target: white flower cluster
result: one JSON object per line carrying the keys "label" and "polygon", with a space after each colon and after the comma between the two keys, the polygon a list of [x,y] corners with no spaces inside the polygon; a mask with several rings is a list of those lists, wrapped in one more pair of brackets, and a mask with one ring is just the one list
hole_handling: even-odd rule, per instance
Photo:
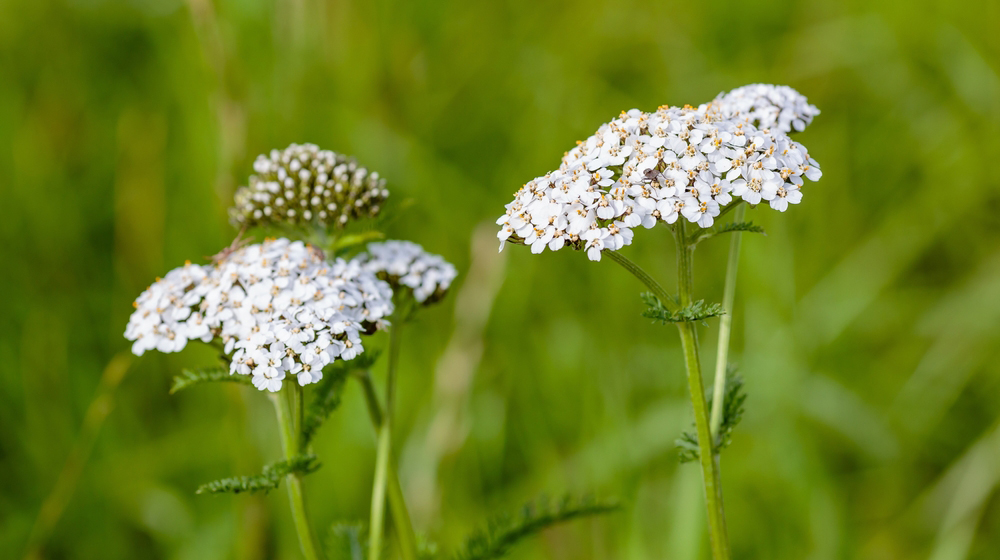
{"label": "white flower cluster", "polygon": [[558,169],[525,184],[497,221],[502,250],[506,241],[529,245],[534,254],[567,246],[586,250],[590,260],[600,260],[602,250],[617,250],[631,243],[635,226],[652,227],[659,221],[671,224],[681,217],[703,228],[711,227],[723,208],[737,196],[753,206],[765,200],[779,212],[800,201],[803,178],[815,181],[822,175],[819,167],[803,146],[777,130],[761,130],[741,117],[728,117],[716,103],[710,103],[697,108],[661,107],[651,114],[634,109],[605,125],[566,154]]}
{"label": "white flower cluster", "polygon": [[733,90],[727,93],[719,95],[713,102],[727,118],[741,117],[760,129],[775,129],[786,134],[803,131],[820,112],[818,108],[810,104],[805,96],[789,86],[765,84],[751,84]]}
{"label": "white flower cluster", "polygon": [[357,263],[338,259],[327,263],[319,251],[299,241],[277,239],[239,249],[223,255],[214,265],[195,265],[188,263],[159,279],[137,298],[125,334],[126,339],[135,341],[131,350],[138,356],[151,348],[164,352],[181,351],[189,340],[211,341],[220,338],[225,352],[231,359],[231,374],[252,375],[253,384],[260,390],[279,391],[286,374],[294,375],[301,386],[321,380],[323,367],[336,359],[350,360],[364,351],[360,335],[378,324],[393,311],[391,288]]}
{"label": "white flower cluster", "polygon": [[370,243],[367,252],[354,257],[365,269],[386,281],[394,288],[406,287],[411,289],[415,300],[420,303],[432,303],[444,296],[457,274],[455,267],[440,256],[428,253],[418,244],[408,241],[389,240],[384,242]]}
{"label": "white flower cluster", "polygon": [[306,224],[315,222],[341,229],[352,219],[376,216],[389,193],[378,173],[369,171],[347,156],[319,148],[314,144],[292,145],[284,150],[273,150],[267,155],[259,155],[254,163],[255,175],[250,176],[249,185],[236,190],[234,207],[230,209],[231,220],[235,226],[245,225],[252,226],[273,223]]}

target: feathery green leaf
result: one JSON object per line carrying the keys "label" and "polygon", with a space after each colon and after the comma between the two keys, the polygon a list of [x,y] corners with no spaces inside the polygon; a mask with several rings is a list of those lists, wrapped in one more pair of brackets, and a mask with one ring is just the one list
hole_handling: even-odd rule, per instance
{"label": "feathery green leaf", "polygon": [[338,360],[324,370],[324,376],[313,391],[315,396],[305,411],[302,430],[303,446],[308,445],[318,429],[334,410],[339,406],[347,377],[351,372],[371,368],[379,356],[379,351],[368,351],[349,361]]}
{"label": "feathery green leaf", "polygon": [[235,374],[230,374],[229,369],[225,367],[220,366],[216,367],[194,368],[187,368],[183,369],[180,375],[175,376],[170,390],[170,395],[194,385],[210,382],[234,382],[246,384],[251,384],[251,376]]}
{"label": "feathery green leaf", "polygon": [[678,456],[680,463],[685,463],[697,461],[700,455],[698,446],[697,433],[684,431],[675,441],[675,446],[677,447],[679,456]]}
{"label": "feathery green leaf", "polygon": [[[732,433],[744,414],[744,406],[747,396],[744,389],[744,383],[742,376],[738,375],[734,366],[730,365],[727,369],[727,376],[723,405],[723,415],[714,446],[716,453],[729,446],[732,440]],[[698,439],[696,432],[683,432],[675,442],[681,463],[696,461],[699,457]],[[714,394],[710,387],[708,394],[707,405],[711,409]]]}
{"label": "feathery green leaf", "polygon": [[717,451],[728,447],[731,443],[733,431],[743,417],[745,401],[747,397],[744,388],[744,382],[741,376],[730,370],[727,377],[722,421],[716,438],[715,447]]}
{"label": "feathery green leaf", "polygon": [[615,503],[601,503],[588,496],[578,500],[566,496],[553,506],[547,499],[543,498],[524,505],[519,515],[498,517],[489,523],[486,529],[475,533],[468,539],[462,551],[455,556],[455,560],[489,560],[503,557],[514,544],[527,537],[559,523],[586,516],[605,514],[618,510],[619,505]]}
{"label": "feathery green leaf", "polygon": [[200,486],[197,490],[196,494],[209,493],[235,493],[265,491],[265,493],[278,487],[282,478],[290,473],[308,474],[318,469],[320,464],[314,454],[304,454],[285,461],[281,461],[265,466],[262,473],[257,475],[232,477],[214,481]]}
{"label": "feathery green leaf", "polygon": [[730,222],[719,227],[713,231],[712,235],[720,235],[725,233],[738,232],[756,233],[766,235],[764,229],[750,221],[744,222]]}
{"label": "feathery green leaf", "polygon": [[662,323],[695,322],[702,321],[723,315],[725,311],[720,303],[706,304],[702,299],[676,311],[670,311],[652,292],[645,292],[640,296],[648,307],[643,311],[642,316]]}

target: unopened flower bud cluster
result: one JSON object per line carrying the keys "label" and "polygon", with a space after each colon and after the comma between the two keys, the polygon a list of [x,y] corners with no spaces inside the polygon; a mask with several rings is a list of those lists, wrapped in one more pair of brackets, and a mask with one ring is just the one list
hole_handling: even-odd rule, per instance
{"label": "unopened flower bud cluster", "polygon": [[182,350],[191,339],[207,342],[220,338],[226,354],[231,356],[230,374],[251,375],[253,384],[260,390],[279,391],[286,375],[292,375],[302,385],[320,381],[324,366],[337,359],[350,360],[364,351],[360,335],[378,324],[393,311],[391,287],[356,262],[339,259],[327,263],[319,251],[299,241],[276,239],[232,251],[212,265],[185,264],[158,280],[138,297],[125,332],[126,338],[135,341],[131,350],[138,355],[150,349],[173,353]]}
{"label": "unopened flower bud cluster", "polygon": [[719,95],[713,102],[727,118],[743,118],[759,129],[771,129],[787,134],[804,130],[820,112],[818,108],[810,104],[805,96],[789,86],[765,84],[750,84]]}
{"label": "unopened flower bud cluster", "polygon": [[303,225],[316,223],[324,227],[343,228],[353,219],[377,216],[389,193],[378,173],[359,166],[352,158],[309,144],[293,144],[283,151],[273,150],[267,155],[258,156],[254,163],[255,175],[250,176],[249,185],[236,190],[234,207],[230,209],[231,219],[236,226],[251,226],[275,224]]}
{"label": "unopened flower bud cluster", "polygon": [[386,281],[395,289],[408,288],[412,291],[414,298],[418,303],[429,304],[439,300],[444,296],[457,275],[455,267],[440,256],[428,253],[418,244],[409,241],[392,240],[383,242],[369,243],[367,252],[354,257],[365,269]]}
{"label": "unopened flower bud cluster", "polygon": [[600,260],[602,250],[617,250],[632,243],[634,227],[652,228],[659,221],[671,224],[682,218],[703,228],[711,227],[722,209],[737,196],[753,206],[764,201],[780,212],[801,201],[803,179],[818,180],[822,171],[804,147],[777,129],[761,129],[714,102],[695,108],[661,107],[651,114],[634,109],[601,126],[597,132],[567,153],[558,169],[525,184],[506,207],[506,213],[497,220],[502,251],[505,240],[528,245],[533,253],[569,247],[586,251],[590,260]]}

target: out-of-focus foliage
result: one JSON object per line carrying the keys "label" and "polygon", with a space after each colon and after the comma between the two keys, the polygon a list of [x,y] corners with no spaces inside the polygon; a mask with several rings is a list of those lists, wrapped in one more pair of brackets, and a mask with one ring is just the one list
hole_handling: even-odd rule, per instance
{"label": "out-of-focus foliage", "polygon": [[[749,82],[788,83],[824,111],[799,138],[822,165],[824,177],[785,215],[760,207],[747,215],[768,237],[746,235],[734,317],[734,354],[752,398],[721,462],[734,558],[994,558],[1000,547],[1000,354],[1000,101],[1000,4],[993,2],[598,2],[266,2],[259,0],[8,0],[0,3],[0,469],[0,556],[60,558],[295,558],[298,552],[284,493],[196,497],[198,484],[233,473],[258,472],[281,454],[267,396],[240,384],[210,384],[169,396],[172,377],[186,367],[216,365],[214,351],[194,345],[178,355],[147,354],[131,362],[108,362],[130,346],[121,336],[135,295],[170,268],[218,252],[234,238],[225,210],[258,153],[303,141],[352,155],[388,179],[389,204],[386,235],[413,240],[456,264],[462,273],[446,302],[423,313],[404,336],[397,425],[401,475],[417,528],[450,551],[486,519],[542,493],[589,492],[620,499],[622,512],[560,526],[514,548],[512,558],[702,558],[706,554],[700,478],[695,465],[679,465],[672,441],[691,423],[679,345],[672,330],[640,318],[642,286],[608,259],[596,264],[569,250],[537,256],[518,246],[497,255],[490,224],[522,183],[555,167],[563,153],[623,109],[701,102]],[[312,443],[324,466],[304,481],[316,527],[367,516],[375,442],[358,383],[348,382],[341,402]],[[639,231],[627,254],[673,291],[674,253],[667,231]],[[701,243],[696,254],[696,299],[720,301],[727,241],[722,237]],[[700,331],[710,372],[715,326]]]}
{"label": "out-of-focus foliage", "polygon": [[618,504],[598,502],[591,497],[576,499],[568,496],[553,504],[549,499],[544,497],[523,506],[518,515],[504,515],[493,517],[485,529],[474,532],[454,559],[459,560],[492,560],[505,557],[515,545],[527,538],[558,524],[585,517],[612,513],[619,508]]}

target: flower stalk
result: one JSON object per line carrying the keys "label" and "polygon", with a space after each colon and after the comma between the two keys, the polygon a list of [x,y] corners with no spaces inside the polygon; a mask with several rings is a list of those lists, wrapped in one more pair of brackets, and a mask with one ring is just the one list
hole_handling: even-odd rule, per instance
{"label": "flower stalk", "polygon": [[[387,464],[386,478],[387,478],[386,494],[397,535],[402,556],[406,560],[415,560],[417,556],[416,539],[398,476],[398,470],[395,462],[391,457]],[[376,431],[376,438],[380,436],[383,419],[383,411],[376,391],[369,372],[364,370],[356,375],[363,388],[365,400],[372,423]]]}
{"label": "flower stalk", "polygon": [[[380,557],[387,493],[399,536],[400,548],[404,560],[416,560],[416,545],[411,523],[408,516],[392,458],[392,430],[395,395],[395,387],[401,338],[400,333],[402,321],[397,319],[389,331],[389,349],[386,385],[386,405],[377,429],[378,441],[369,530],[369,560],[376,560]],[[370,414],[374,419],[376,415],[372,409],[377,403],[377,397],[372,389],[366,389],[366,400],[370,409]]]}
{"label": "flower stalk", "polygon": [[[730,554],[722,496],[718,457],[715,453],[710,425],[710,415],[705,397],[696,328],[693,322],[677,322],[683,349],[690,393],[695,420],[699,451],[699,460],[702,470],[708,514],[709,536],[714,560],[729,560]],[[693,298],[693,257],[694,247],[687,237],[685,220],[679,220],[675,227],[677,247],[678,290],[681,308],[691,305]]]}
{"label": "flower stalk", "polygon": [[638,265],[617,251],[607,250],[603,252],[612,260],[620,265],[648,287],[665,306],[673,311],[672,306],[674,299],[671,295],[667,293],[657,281]]}
{"label": "flower stalk", "polygon": [[[285,384],[284,390],[270,395],[276,411],[285,459],[289,460],[301,453],[301,431],[303,411],[302,400],[302,388],[295,380],[287,380]],[[301,550],[306,560],[320,560],[319,549],[307,515],[301,477],[298,473],[287,474],[286,480],[291,511]]]}
{"label": "flower stalk", "polygon": [[[733,231],[731,235],[730,249],[728,257],[722,306],[726,312],[721,318],[718,342],[710,425],[713,443],[717,440],[723,416],[726,379],[736,285],[742,234],[738,231]],[[741,204],[736,206],[733,221],[738,223],[744,221],[746,206]]]}

